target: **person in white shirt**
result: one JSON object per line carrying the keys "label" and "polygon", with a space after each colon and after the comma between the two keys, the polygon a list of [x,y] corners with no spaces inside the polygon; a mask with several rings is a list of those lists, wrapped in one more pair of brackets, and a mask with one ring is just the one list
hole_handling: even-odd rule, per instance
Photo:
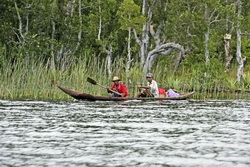
{"label": "person in white shirt", "polygon": [[137,96],[138,97],[159,97],[158,86],[156,81],[154,80],[153,79],[153,75],[152,73],[148,73],[146,76],[146,78],[148,82],[147,86],[138,85],[137,87],[139,88],[143,88],[145,89],[144,91],[139,93]]}

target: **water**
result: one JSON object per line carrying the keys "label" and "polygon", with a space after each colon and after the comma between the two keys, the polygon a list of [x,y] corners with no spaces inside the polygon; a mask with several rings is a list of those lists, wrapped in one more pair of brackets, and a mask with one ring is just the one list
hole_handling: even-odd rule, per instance
{"label": "water", "polygon": [[0,101],[0,166],[96,166],[213,166],[250,166],[250,101],[197,101],[192,100],[188,101],[148,102],[133,101],[124,103],[104,102],[55,102],[33,101]]}

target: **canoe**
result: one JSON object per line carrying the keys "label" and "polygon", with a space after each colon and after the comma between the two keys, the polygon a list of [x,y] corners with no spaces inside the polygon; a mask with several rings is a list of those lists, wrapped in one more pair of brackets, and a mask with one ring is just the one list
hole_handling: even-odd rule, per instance
{"label": "canoe", "polygon": [[192,96],[194,93],[194,92],[183,94],[177,97],[173,97],[157,98],[152,97],[144,98],[129,97],[125,98],[121,97],[101,96],[97,96],[84,93],[75,91],[70,89],[64,88],[60,86],[56,86],[65,93],[74,98],[74,99],[88,101],[120,101],[137,100],[149,101],[164,100],[185,100]]}

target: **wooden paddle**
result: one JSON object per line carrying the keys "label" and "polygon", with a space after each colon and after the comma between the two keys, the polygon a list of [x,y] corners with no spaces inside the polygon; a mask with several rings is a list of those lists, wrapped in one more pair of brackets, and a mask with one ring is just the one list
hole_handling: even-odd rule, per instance
{"label": "wooden paddle", "polygon": [[93,79],[89,77],[87,77],[87,81],[92,84],[95,85],[97,85],[103,88],[108,89],[109,89],[109,91],[115,94],[122,96],[123,95],[118,92],[112,90],[106,87],[99,84]]}

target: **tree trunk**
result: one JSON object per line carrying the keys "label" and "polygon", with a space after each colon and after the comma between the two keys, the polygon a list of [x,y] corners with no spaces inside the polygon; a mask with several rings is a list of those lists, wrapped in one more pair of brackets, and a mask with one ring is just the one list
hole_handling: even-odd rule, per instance
{"label": "tree trunk", "polygon": [[230,34],[226,34],[224,38],[224,42],[225,56],[225,72],[229,72],[230,64],[231,64],[232,56],[230,56],[230,44],[231,36]]}
{"label": "tree trunk", "polygon": [[181,58],[185,58],[186,51],[185,50],[183,46],[179,44],[175,43],[164,43],[166,44],[162,44],[154,49],[150,51],[149,52],[147,56],[147,58],[143,68],[143,73],[145,74],[149,71],[151,70],[152,64],[153,62],[158,56],[163,55],[167,56],[171,54],[174,49],[178,50],[180,52],[181,56]]}
{"label": "tree trunk", "polygon": [[175,60],[175,64],[173,73],[175,73],[180,65],[183,59],[183,55],[180,51],[179,54]]}
{"label": "tree trunk", "polygon": [[207,31],[205,35],[205,39],[204,43],[205,47],[205,61],[206,65],[208,64],[209,60],[209,46],[208,48],[209,40],[209,35],[210,31],[209,26],[209,20],[208,11],[208,7],[206,3],[205,8],[205,19],[207,26]]}
{"label": "tree trunk", "polygon": [[101,11],[100,0],[98,1],[99,3],[99,22],[98,35],[98,40],[102,39],[101,38],[101,34],[102,28],[101,30],[102,26],[102,22]]}
{"label": "tree trunk", "polygon": [[25,30],[27,34],[29,31],[29,14],[27,14],[26,17],[26,27]]}
{"label": "tree trunk", "polygon": [[131,60],[132,62],[131,57],[131,45],[130,47],[131,43],[131,27],[129,27],[128,30],[128,47],[127,45],[128,49],[127,47],[128,51],[127,59],[126,68],[126,85],[129,85],[129,81],[130,77],[129,72],[131,64]]}
{"label": "tree trunk", "polygon": [[82,4],[81,0],[79,0],[79,6],[78,10],[79,20],[79,26],[80,24],[79,28],[80,26],[78,34],[78,39],[77,44],[75,48],[74,53],[77,52],[78,48],[79,49],[82,36],[82,13],[81,8],[82,8],[81,4]]}
{"label": "tree trunk", "polygon": [[244,65],[244,62],[246,58],[243,59],[241,53],[241,37],[240,22],[241,12],[242,4],[241,0],[237,0],[237,19],[238,17],[237,28],[236,32],[237,34],[237,40],[236,53],[236,57],[238,65],[238,67],[236,76],[236,80],[239,84],[240,83],[242,78]]}
{"label": "tree trunk", "polygon": [[[19,42],[23,44],[25,41],[25,39],[22,32],[23,30],[22,29],[23,25],[21,17],[19,11],[16,1],[14,2],[15,6],[15,7],[17,14],[19,22],[19,27],[18,31],[19,29],[19,35],[18,35],[18,34],[16,34],[19,40]],[[19,36],[20,35],[20,36],[19,38]]]}
{"label": "tree trunk", "polygon": [[112,53],[113,51],[112,50],[113,48],[111,44],[110,43],[108,51],[106,48],[107,58],[106,56],[107,62],[107,67],[109,78],[110,80],[112,77],[112,65],[111,64],[112,60],[111,62],[112,58]]}
{"label": "tree trunk", "polygon": [[[52,42],[51,47],[51,61],[50,65],[52,70],[55,70],[55,60],[54,49],[54,45]],[[51,36],[52,40],[54,40],[56,28],[55,29],[56,26],[54,20],[52,20],[52,35]]]}
{"label": "tree trunk", "polygon": [[205,35],[205,61],[207,66],[209,62],[209,49],[208,45],[209,41],[209,29],[208,29]]}
{"label": "tree trunk", "polygon": [[[147,54],[147,50],[149,39],[147,31],[148,30],[147,25],[150,20],[149,20],[143,25],[141,38],[140,45],[140,65],[142,69],[145,62],[145,58]],[[145,15],[146,15],[146,12],[147,0],[143,0],[142,14]]]}
{"label": "tree trunk", "polygon": [[[139,38],[135,29],[133,29],[135,38],[136,38],[136,43],[139,45],[140,49],[139,55],[140,57],[140,68],[143,69],[144,69],[145,61],[147,57],[148,53],[149,36],[148,33],[148,25],[150,24],[152,15],[152,13],[149,9],[148,14],[148,15],[146,23],[143,25],[142,29],[142,33],[140,37],[141,38]],[[142,16],[143,14],[146,18],[146,12],[147,0],[143,0],[142,9]],[[142,81],[145,77],[145,72],[144,72],[141,77]]]}
{"label": "tree trunk", "polygon": [[[229,17],[227,12],[226,17],[226,32],[230,31],[229,30]],[[226,5],[228,5],[228,0],[225,0]]]}

